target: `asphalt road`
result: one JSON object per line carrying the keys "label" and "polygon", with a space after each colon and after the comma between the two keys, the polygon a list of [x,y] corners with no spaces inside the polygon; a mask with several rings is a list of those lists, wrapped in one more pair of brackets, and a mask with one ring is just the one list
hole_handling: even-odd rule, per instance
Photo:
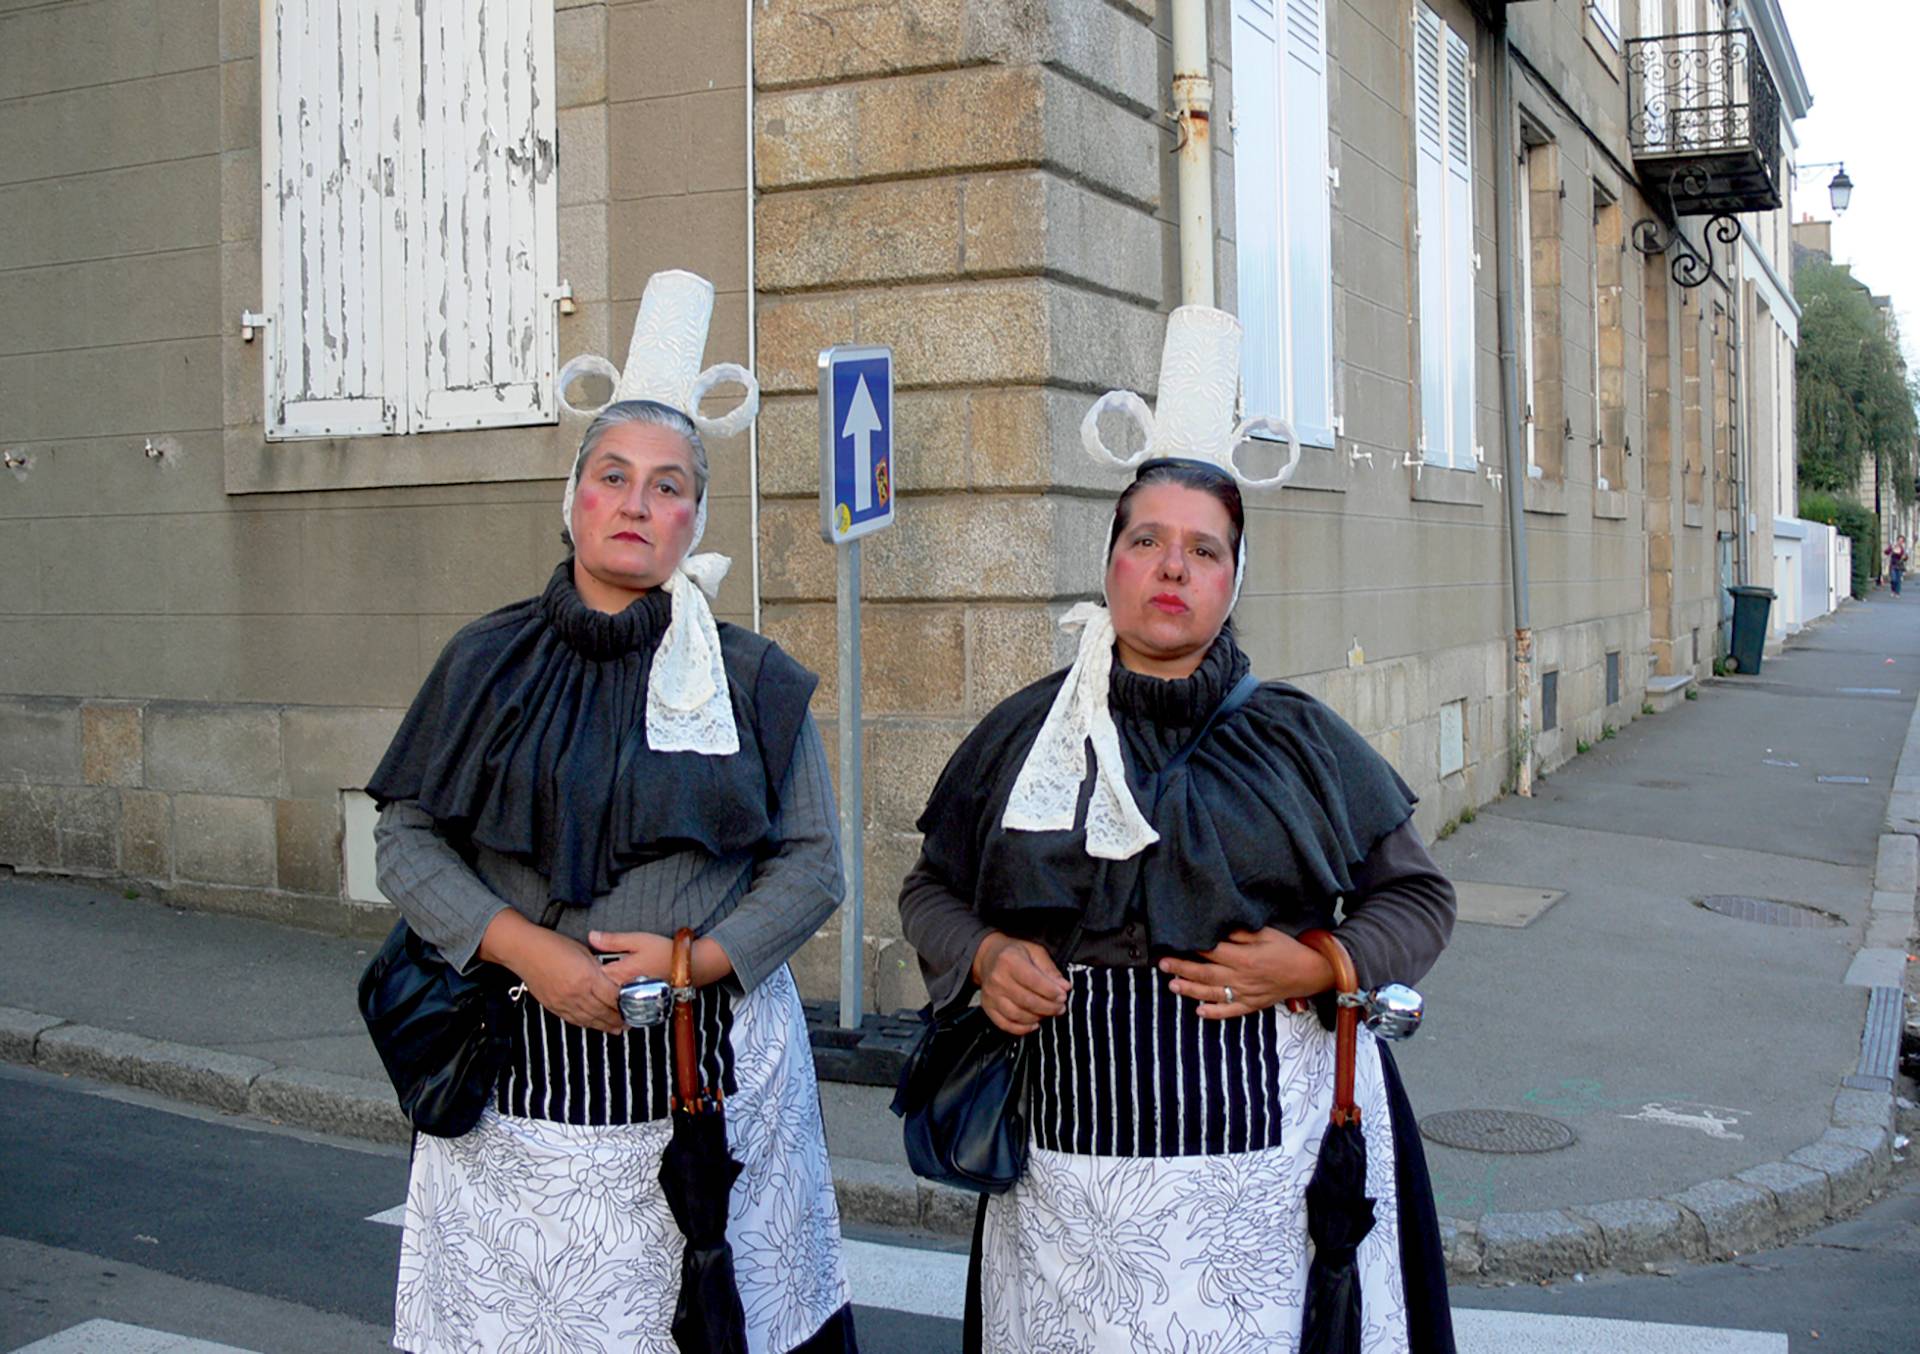
{"label": "asphalt road", "polygon": [[[53,1337],[66,1350],[160,1349],[140,1336],[162,1331],[261,1354],[386,1350],[399,1230],[372,1217],[393,1209],[405,1192],[406,1154],[177,1106],[142,1095],[0,1066],[5,1133],[0,1135],[0,1351]],[[1550,1350],[1734,1350],[1899,1354],[1920,1349],[1920,1180],[1909,1170],[1891,1194],[1862,1215],[1790,1247],[1722,1265],[1540,1288],[1456,1289],[1465,1354]],[[946,1354],[959,1349],[959,1325],[956,1314],[961,1256],[866,1232],[848,1247],[857,1291],[885,1304],[855,1307],[863,1348],[870,1354]],[[1742,1338],[1676,1326],[1771,1333]]]}

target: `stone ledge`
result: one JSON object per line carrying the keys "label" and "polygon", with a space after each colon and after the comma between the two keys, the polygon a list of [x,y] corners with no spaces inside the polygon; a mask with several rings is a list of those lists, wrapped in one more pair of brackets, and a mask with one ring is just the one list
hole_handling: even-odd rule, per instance
{"label": "stone ledge", "polygon": [[409,1143],[413,1128],[399,1108],[393,1089],[384,1083],[308,1069],[277,1067],[256,1077],[249,1090],[247,1112],[262,1118],[356,1138],[400,1144]]}
{"label": "stone ledge", "polygon": [[1650,677],[1647,684],[1646,698],[1653,706],[1656,713],[1665,713],[1679,706],[1686,699],[1686,693],[1695,686],[1692,673],[1665,676]]}

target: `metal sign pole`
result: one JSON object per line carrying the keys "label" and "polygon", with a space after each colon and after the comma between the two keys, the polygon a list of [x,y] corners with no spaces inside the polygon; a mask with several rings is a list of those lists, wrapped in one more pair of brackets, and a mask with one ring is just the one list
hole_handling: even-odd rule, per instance
{"label": "metal sign pole", "polygon": [[846,894],[841,913],[840,1024],[845,1029],[860,1027],[863,1011],[864,947],[864,898],[863,765],[861,727],[861,693],[860,540],[856,538],[838,545],[838,585],[839,821]]}
{"label": "metal sign pole", "polygon": [[893,456],[893,358],[887,346],[836,345],[818,354],[821,537],[836,548],[839,724],[839,834],[845,884],[841,921],[840,1025],[857,1029],[863,1020],[865,975],[863,749],[861,711],[861,536],[892,526],[897,498]]}

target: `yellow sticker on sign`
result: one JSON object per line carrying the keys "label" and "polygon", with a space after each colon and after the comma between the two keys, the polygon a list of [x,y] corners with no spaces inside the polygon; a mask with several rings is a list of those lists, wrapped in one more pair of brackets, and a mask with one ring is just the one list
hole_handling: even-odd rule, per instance
{"label": "yellow sticker on sign", "polygon": [[843,502],[837,505],[837,524],[839,532],[843,534],[851,528],[852,523],[850,507]]}

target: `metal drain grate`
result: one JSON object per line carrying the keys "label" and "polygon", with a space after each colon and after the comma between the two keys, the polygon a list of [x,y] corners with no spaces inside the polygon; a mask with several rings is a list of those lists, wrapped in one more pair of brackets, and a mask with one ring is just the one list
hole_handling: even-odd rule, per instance
{"label": "metal drain grate", "polygon": [[1537,1115],[1502,1110],[1471,1109],[1436,1113],[1420,1121],[1422,1136],[1435,1143],[1464,1150],[1502,1154],[1525,1154],[1551,1152],[1572,1145],[1575,1140],[1574,1130],[1560,1121]]}
{"label": "metal drain grate", "polygon": [[1820,928],[1844,925],[1844,918],[1804,905],[1743,896],[1712,895],[1699,899],[1696,905],[1706,910],[1735,919],[1767,925],[1802,928]]}

